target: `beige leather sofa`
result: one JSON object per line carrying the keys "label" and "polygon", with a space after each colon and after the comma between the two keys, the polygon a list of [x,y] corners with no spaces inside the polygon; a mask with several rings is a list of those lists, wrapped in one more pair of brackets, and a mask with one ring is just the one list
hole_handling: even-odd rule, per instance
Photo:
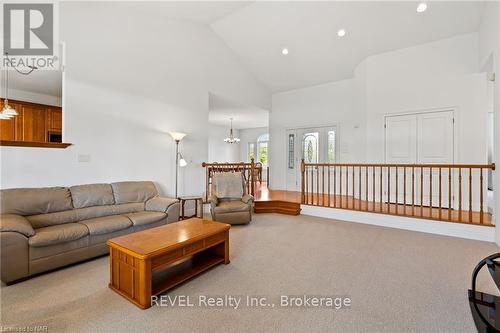
{"label": "beige leather sofa", "polygon": [[179,220],[179,202],[175,199],[160,197],[153,182],[143,181],[141,182],[120,182],[109,184],[94,184],[69,187],[6,189],[0,191],[1,208],[0,223],[0,240],[1,280],[8,283],[45,271],[108,253],[106,241],[111,238],[137,231],[162,225]]}
{"label": "beige leather sofa", "polygon": [[212,219],[216,221],[232,224],[246,224],[250,222],[252,218],[252,214],[254,199],[251,195],[246,193],[246,188],[244,178],[242,172],[222,172],[213,174],[211,196],[209,197]]}

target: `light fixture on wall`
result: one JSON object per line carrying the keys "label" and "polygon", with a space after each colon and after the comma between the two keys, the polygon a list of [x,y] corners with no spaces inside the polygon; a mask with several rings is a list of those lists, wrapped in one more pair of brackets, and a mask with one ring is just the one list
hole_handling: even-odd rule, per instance
{"label": "light fixture on wall", "polygon": [[224,142],[231,144],[235,143],[239,143],[240,141],[240,139],[234,136],[233,131],[233,118],[230,118],[231,125],[230,129],[229,136],[224,139]]}
{"label": "light fixture on wall", "polygon": [[[17,111],[9,105],[8,99],[9,79],[9,69],[6,67],[10,65],[9,64],[8,57],[5,66],[6,66],[5,73],[5,96],[4,100],[3,107],[0,113],[0,119],[9,119],[13,117],[18,115]],[[6,55],[7,58],[7,52],[5,55]]]}
{"label": "light fixture on wall", "polygon": [[177,132],[170,132],[171,138],[175,141],[176,145],[176,155],[175,176],[175,198],[179,197],[178,196],[178,175],[179,167],[184,167],[188,164],[187,163],[180,152],[179,151],[179,145],[180,141],[187,135],[185,133]]}

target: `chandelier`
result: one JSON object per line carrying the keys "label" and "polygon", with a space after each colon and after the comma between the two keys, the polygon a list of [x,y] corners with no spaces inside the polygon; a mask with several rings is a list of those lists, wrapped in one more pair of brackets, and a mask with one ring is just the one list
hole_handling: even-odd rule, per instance
{"label": "chandelier", "polygon": [[224,142],[231,144],[240,142],[240,139],[234,136],[233,131],[233,118],[230,118],[231,124],[229,135],[229,136],[224,139]]}

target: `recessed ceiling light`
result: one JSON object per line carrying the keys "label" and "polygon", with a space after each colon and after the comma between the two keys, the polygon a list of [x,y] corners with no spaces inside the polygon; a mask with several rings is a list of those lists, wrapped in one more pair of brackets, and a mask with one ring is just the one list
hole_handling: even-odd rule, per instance
{"label": "recessed ceiling light", "polygon": [[343,37],[347,34],[346,33],[345,29],[341,29],[339,30],[338,30],[337,34],[339,37]]}
{"label": "recessed ceiling light", "polygon": [[420,3],[417,7],[416,11],[419,13],[421,13],[427,10],[427,4],[425,3]]}
{"label": "recessed ceiling light", "polygon": [[282,52],[283,55],[288,55],[289,51],[287,48],[283,48],[281,52]]}

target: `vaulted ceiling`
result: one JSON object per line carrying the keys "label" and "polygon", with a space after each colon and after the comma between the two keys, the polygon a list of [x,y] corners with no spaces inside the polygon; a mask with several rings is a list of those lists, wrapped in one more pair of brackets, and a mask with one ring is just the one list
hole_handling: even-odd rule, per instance
{"label": "vaulted ceiling", "polygon": [[268,127],[269,111],[253,106],[243,105],[239,103],[222,96],[211,93],[209,103],[209,123],[220,126],[230,126],[230,118],[233,118],[233,128],[238,129]]}
{"label": "vaulted ceiling", "polygon": [[[294,89],[352,77],[354,68],[368,56],[471,32],[477,31],[482,13],[483,3],[479,1],[451,1],[437,2],[429,1],[427,12],[416,13],[418,2],[410,1],[361,2],[357,1],[341,2],[305,2],[256,2],[238,9],[211,24],[212,28],[239,57],[264,85],[274,92]],[[337,34],[338,29],[346,29],[346,36],[340,39]],[[284,57],[281,52],[286,47],[290,53]]]}

